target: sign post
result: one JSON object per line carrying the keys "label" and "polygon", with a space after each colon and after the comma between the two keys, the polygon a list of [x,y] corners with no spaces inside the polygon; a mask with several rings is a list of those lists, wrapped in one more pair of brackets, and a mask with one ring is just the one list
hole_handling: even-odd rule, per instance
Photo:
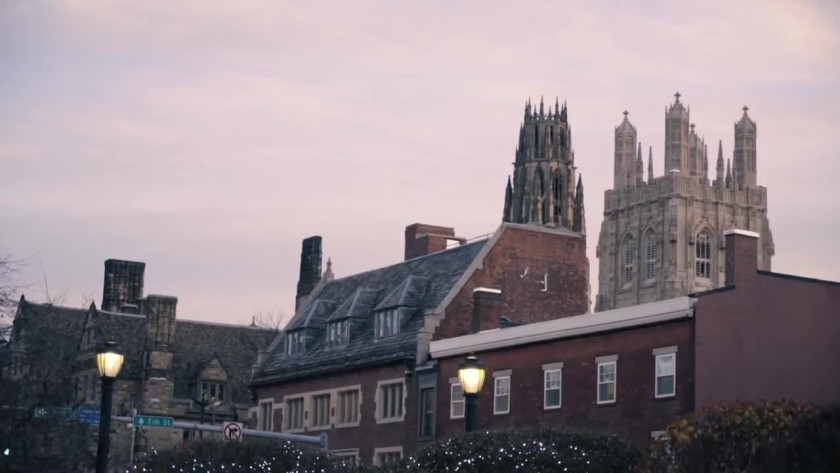
{"label": "sign post", "polygon": [[223,426],[223,431],[224,435],[227,440],[236,441],[241,441],[243,432],[243,424],[236,422],[225,422]]}

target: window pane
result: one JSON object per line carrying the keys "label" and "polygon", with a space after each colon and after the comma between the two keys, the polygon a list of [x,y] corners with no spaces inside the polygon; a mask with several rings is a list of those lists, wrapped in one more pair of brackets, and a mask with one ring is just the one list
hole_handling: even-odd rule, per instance
{"label": "window pane", "polygon": [[560,404],[560,389],[550,389],[545,392],[545,407],[558,407]]}
{"label": "window pane", "polygon": [[496,396],[495,401],[494,412],[499,413],[503,413],[508,411],[509,396],[505,395],[500,396]]}
{"label": "window pane", "polygon": [[657,378],[657,395],[662,396],[666,395],[670,395],[674,393],[674,376],[662,376]]}

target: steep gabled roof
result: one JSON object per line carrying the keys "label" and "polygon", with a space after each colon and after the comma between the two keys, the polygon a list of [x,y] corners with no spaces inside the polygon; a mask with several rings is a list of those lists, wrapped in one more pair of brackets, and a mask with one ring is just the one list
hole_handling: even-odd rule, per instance
{"label": "steep gabled roof", "polygon": [[209,323],[186,320],[176,320],[173,366],[175,381],[175,398],[184,399],[195,398],[197,391],[195,385],[198,381],[198,377],[208,362],[217,357],[228,376],[228,385],[231,392],[229,400],[243,404],[251,404],[248,388],[252,367],[256,361],[258,352],[265,349],[277,335],[277,331],[262,328]]}
{"label": "steep gabled roof", "polygon": [[[360,319],[352,326],[349,343],[338,349],[327,347],[324,334],[320,331],[307,341],[305,354],[285,356],[283,340],[274,343],[253,379],[255,383],[310,376],[341,370],[351,370],[357,367],[413,359],[416,353],[417,333],[423,325],[423,312],[436,308],[450,292],[489,240],[480,240],[451,249],[427,255],[382,268],[327,282],[316,291],[290,322],[287,330],[303,327],[312,320],[310,311],[322,301],[337,301],[337,307],[329,318],[334,321],[350,314]],[[379,339],[374,338],[374,313],[378,310],[399,307],[403,318],[399,335]]]}

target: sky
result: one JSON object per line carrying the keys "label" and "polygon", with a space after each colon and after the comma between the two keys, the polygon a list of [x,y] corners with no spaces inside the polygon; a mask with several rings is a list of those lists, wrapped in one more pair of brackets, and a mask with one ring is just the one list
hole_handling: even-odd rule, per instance
{"label": "sky", "polygon": [[401,261],[404,226],[417,222],[455,227],[457,235],[469,238],[493,232],[501,222],[506,177],[510,174],[526,100],[567,101],[577,166],[585,187],[592,300],[597,290],[596,242],[603,211],[603,192],[612,185],[613,133],[626,108],[644,148],[653,145],[655,175],[663,174],[664,112],[678,90],[707,144],[722,140],[726,158],[732,156],[733,126],[745,104],[758,126],[758,182],[768,188],[769,216],[775,242],[774,271],[840,281],[840,216],[838,111],[840,107],[840,5],[832,1],[613,2],[380,1],[212,1],[0,0],[0,251],[28,261],[17,277],[28,300],[58,299],[71,306],[101,302],[103,263],[108,257],[146,262],[145,293],[178,296],[178,318],[245,324],[256,312],[293,314],[302,238],[320,234],[337,278]]}

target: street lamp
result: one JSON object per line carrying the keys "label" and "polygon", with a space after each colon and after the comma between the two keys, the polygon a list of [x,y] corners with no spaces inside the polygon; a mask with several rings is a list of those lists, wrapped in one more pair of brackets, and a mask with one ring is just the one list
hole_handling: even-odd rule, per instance
{"label": "street lamp", "polygon": [[477,418],[477,399],[483,385],[485,377],[485,370],[482,363],[474,354],[470,354],[459,366],[458,375],[465,401],[465,431],[470,432],[476,430]]}
{"label": "street lamp", "polygon": [[119,373],[124,361],[124,355],[118,352],[116,342],[108,341],[96,357],[102,387],[101,392],[101,398],[99,436],[97,454],[96,473],[106,473],[108,466],[108,458],[110,450],[110,426],[114,385],[115,379]]}

